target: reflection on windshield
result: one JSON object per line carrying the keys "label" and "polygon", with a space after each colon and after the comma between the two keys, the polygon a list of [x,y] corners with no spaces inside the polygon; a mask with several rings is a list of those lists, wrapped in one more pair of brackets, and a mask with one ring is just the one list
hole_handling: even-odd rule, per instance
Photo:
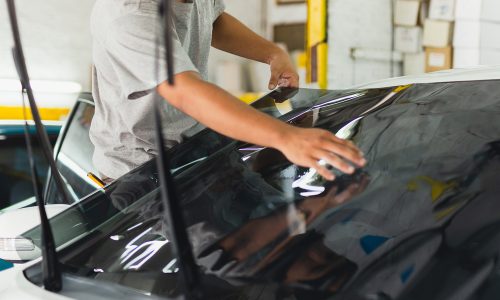
{"label": "reflection on windshield", "polygon": [[121,261],[120,262],[123,266],[123,270],[138,270],[156,254],[158,250],[169,242],[168,240],[158,241],[150,241],[149,239],[141,243],[140,240],[154,228],[150,227],[141,233],[125,246],[125,249],[120,257]]}
{"label": "reflection on windshield", "polygon": [[[317,109],[308,109],[305,105],[286,114],[298,126],[317,126],[348,137],[361,147],[369,161],[368,166],[352,175],[338,174],[335,182],[325,182],[310,175],[305,187],[297,184],[310,170],[292,165],[276,150],[238,143],[206,130],[170,151],[174,169],[178,168],[175,179],[195,256],[210,286],[232,299],[245,298],[253,292],[262,292],[263,298],[274,299],[281,295],[314,299],[325,299],[337,294],[347,299],[368,298],[375,295],[397,299],[429,299],[439,295],[453,299],[455,287],[472,295],[481,287],[491,292],[500,278],[492,267],[498,258],[499,201],[500,133],[498,96],[491,92],[499,89],[498,81],[416,85],[391,98],[362,118],[363,113],[386,98],[393,89],[371,90],[350,104],[332,101],[331,105],[319,105],[317,97],[311,101]],[[74,239],[73,244],[61,252],[61,259],[68,273],[81,274],[98,281],[118,283],[144,292],[167,297],[176,294],[177,260],[171,250],[159,195],[155,165],[150,161],[97,193],[52,220],[58,245]],[[38,231],[34,230],[24,235],[37,242]],[[301,194],[313,191],[309,187],[324,189],[318,194]]]}

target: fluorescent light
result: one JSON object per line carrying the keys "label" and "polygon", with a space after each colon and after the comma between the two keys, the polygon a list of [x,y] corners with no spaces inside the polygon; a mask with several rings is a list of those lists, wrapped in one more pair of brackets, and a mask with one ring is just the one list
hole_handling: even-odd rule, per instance
{"label": "fluorescent light", "polygon": [[[78,83],[70,81],[60,81],[38,80],[32,80],[31,85],[34,92],[44,93],[48,93],[69,94],[80,93],[83,87]],[[0,79],[0,92],[17,92],[21,90],[21,85],[19,80],[13,79]]]}

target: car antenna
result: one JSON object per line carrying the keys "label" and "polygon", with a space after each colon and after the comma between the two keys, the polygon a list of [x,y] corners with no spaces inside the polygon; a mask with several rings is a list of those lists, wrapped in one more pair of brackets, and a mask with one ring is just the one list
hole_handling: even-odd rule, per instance
{"label": "car antenna", "polygon": [[[154,117],[156,138],[157,142],[158,152],[156,159],[159,176],[160,189],[164,208],[165,218],[169,227],[170,238],[173,250],[178,258],[179,269],[181,281],[187,299],[203,299],[203,293],[198,266],[196,264],[186,228],[183,212],[175,188],[175,184],[171,173],[169,160],[163,138],[162,128],[162,121],[160,112],[163,108],[160,103],[165,100],[155,101]],[[174,66],[173,61],[172,12],[171,1],[167,0],[162,0],[159,9],[159,14],[163,21],[163,33],[165,49],[165,57],[168,85],[174,86]],[[158,47],[156,47],[156,57],[159,58]],[[157,64],[156,68],[162,67]]]}
{"label": "car antenna", "polygon": [[[43,283],[45,289],[56,293],[62,289],[62,279],[58,261],[55,243],[50,224],[47,216],[41,191],[41,184],[37,173],[31,145],[31,138],[29,134],[27,121],[25,117],[25,134],[33,185],[40,216],[42,249],[42,263]],[[52,155],[52,150],[47,133],[42,124],[36,104],[31,86],[22,47],[17,19],[14,0],[6,0],[14,42],[14,46],[12,49],[14,61],[23,90],[27,95],[40,144],[46,159],[49,163],[52,173],[56,178],[56,183],[65,200],[67,199],[62,180],[55,165]],[[26,117],[24,107],[24,96],[23,99],[23,111]]]}

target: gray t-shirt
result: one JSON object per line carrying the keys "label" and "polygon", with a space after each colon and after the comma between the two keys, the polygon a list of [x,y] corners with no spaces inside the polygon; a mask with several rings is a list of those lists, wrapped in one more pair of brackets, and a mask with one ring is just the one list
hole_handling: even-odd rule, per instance
{"label": "gray t-shirt", "polygon": [[[91,17],[91,28],[93,39],[93,95],[96,108],[90,131],[90,137],[95,147],[93,163],[102,175],[112,178],[117,178],[151,159],[156,154],[153,112],[154,101],[158,99],[153,92],[156,86],[167,79],[165,64],[163,42],[159,42],[160,48],[159,60],[156,60],[156,38],[163,35],[157,12],[159,0],[96,0]],[[197,71],[203,78],[207,80],[207,63],[211,44],[213,23],[224,10],[223,0],[193,0],[191,4],[173,1],[174,15],[174,72]],[[168,148],[180,142],[187,132],[194,132],[201,127],[196,121],[173,107],[164,100],[163,121],[165,138]]]}

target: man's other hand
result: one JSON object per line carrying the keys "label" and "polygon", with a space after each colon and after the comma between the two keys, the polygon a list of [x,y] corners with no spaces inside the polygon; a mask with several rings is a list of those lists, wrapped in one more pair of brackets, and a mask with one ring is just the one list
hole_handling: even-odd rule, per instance
{"label": "man's other hand", "polygon": [[278,86],[283,87],[292,87],[297,88],[299,85],[299,77],[297,72],[288,54],[284,51],[280,51],[280,52],[272,57],[269,62],[271,73],[271,77],[269,83],[269,89],[273,89]]}

